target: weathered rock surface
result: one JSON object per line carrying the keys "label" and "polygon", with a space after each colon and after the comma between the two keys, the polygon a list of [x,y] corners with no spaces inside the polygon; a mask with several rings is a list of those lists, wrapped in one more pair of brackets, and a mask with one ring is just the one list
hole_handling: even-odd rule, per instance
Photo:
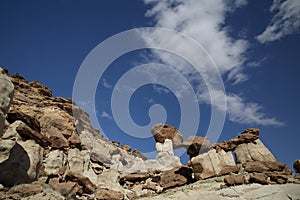
{"label": "weathered rock surface", "polygon": [[282,200],[299,199],[300,193],[300,184],[270,185],[263,185],[259,184],[243,185],[234,186],[224,189],[220,189],[221,183],[216,182],[210,179],[210,180],[197,181],[197,182],[192,184],[172,189],[165,192],[156,196],[144,197],[137,199],[146,200],[158,200],[162,199],[167,200],[175,199],[196,200],[194,199],[208,200],[215,199],[213,200],[240,199],[258,199],[265,200],[278,199]]}
{"label": "weathered rock surface", "polygon": [[257,128],[251,128],[244,131],[240,134],[234,138],[227,142],[225,141],[220,143],[216,143],[214,146],[215,150],[216,148],[218,152],[220,148],[226,151],[232,151],[240,144],[250,143],[253,142],[259,138],[259,129]]}
{"label": "weathered rock surface", "polygon": [[38,178],[38,172],[42,162],[43,156],[43,148],[34,141],[30,140],[23,141],[18,134],[15,128],[24,123],[20,121],[17,121],[10,125],[0,140],[0,144],[2,149],[0,159],[0,184],[3,184],[5,186],[12,186],[16,184],[31,182]]}
{"label": "weathered rock surface", "polygon": [[217,176],[225,166],[235,166],[235,162],[231,152],[226,152],[222,150],[218,152],[217,153],[215,149],[210,149],[207,153],[201,154],[191,159],[191,165],[195,174],[195,177],[197,180],[210,178],[211,177]]}
{"label": "weathered rock surface", "polygon": [[272,153],[269,151],[261,141],[262,140],[258,139],[250,143],[246,143],[240,144],[236,147],[234,153],[235,151],[236,159],[237,163],[243,163],[251,161],[257,161],[261,162],[265,161],[276,162],[276,160]]}
{"label": "weathered rock surface", "polygon": [[241,185],[246,183],[245,177],[241,174],[237,175],[231,175],[224,178],[224,181],[227,185],[232,186],[237,185]]}
{"label": "weathered rock surface", "polygon": [[[176,199],[183,198],[181,192],[175,188],[183,186],[181,190],[190,197],[199,197],[192,195],[206,194],[210,197],[242,198],[251,190],[240,188],[238,193],[234,194],[230,188],[220,189],[225,187],[248,183],[273,184],[283,184],[300,183],[300,178],[292,175],[292,171],[283,163],[277,162],[274,157],[260,141],[258,129],[248,129],[228,142],[218,143],[210,147],[209,141],[199,136],[190,137],[183,143],[183,136],[175,127],[160,124],[153,127],[152,132],[157,143],[156,148],[157,152],[156,159],[148,160],[139,150],[133,150],[127,145],[120,146],[119,142],[111,142],[100,134],[98,130],[93,128],[90,123],[88,114],[82,110],[70,99],[52,96],[51,90],[37,81],[29,82],[17,73],[9,78],[14,85],[12,106],[8,109],[11,99],[11,91],[6,93],[5,108],[2,117],[5,122],[4,133],[0,133],[0,197],[6,199],[133,199],[145,196],[160,194],[162,198],[171,191],[175,191]],[[174,155],[173,148],[185,147],[192,158],[189,163],[189,167],[181,164],[180,159]],[[239,164],[235,164],[232,154],[234,150]],[[199,186],[195,181],[201,182],[201,179],[208,179]],[[217,177],[218,184],[208,178]],[[290,198],[293,192],[285,191]],[[205,183],[212,184],[206,188]],[[165,199],[173,198],[172,194]],[[2,96],[0,102],[4,101]],[[200,189],[204,186],[204,191]]]}
{"label": "weathered rock surface", "polygon": [[5,69],[0,68],[0,109],[0,136],[1,136],[4,129],[4,123],[6,116],[6,114],[11,104],[13,97],[14,91],[14,87],[12,83],[7,75],[7,71],[3,70]]}
{"label": "weathered rock surface", "polygon": [[164,124],[157,124],[152,127],[151,130],[152,135],[153,135],[156,142],[164,143],[166,139],[172,140],[175,149],[176,148],[180,147],[180,146],[183,141],[183,135],[174,127],[170,125]]}

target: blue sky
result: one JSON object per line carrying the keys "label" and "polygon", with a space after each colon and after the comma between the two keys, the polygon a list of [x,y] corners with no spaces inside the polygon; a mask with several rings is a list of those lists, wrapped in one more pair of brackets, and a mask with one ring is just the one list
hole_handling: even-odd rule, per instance
{"label": "blue sky", "polygon": [[[112,140],[116,140],[147,153],[154,151],[154,141],[149,131],[138,134],[125,133],[124,127],[117,127],[116,118],[126,121],[122,112],[112,114],[111,103],[113,91],[126,91],[116,86],[119,79],[138,65],[148,63],[160,63],[174,68],[190,83],[198,100],[197,106],[199,110],[200,120],[195,120],[194,112],[182,119],[181,102],[186,95],[179,97],[187,91],[178,79],[160,66],[149,67],[142,72],[154,80],[165,80],[164,83],[174,86],[174,91],[158,84],[146,84],[132,91],[129,105],[125,105],[134,123],[138,126],[152,126],[149,112],[156,112],[170,124],[179,127],[182,120],[190,122],[199,126],[198,130],[182,132],[185,136],[196,135],[206,136],[207,129],[220,121],[211,119],[213,107],[221,112],[225,110],[219,103],[220,95],[227,98],[226,118],[218,141],[228,140],[247,128],[258,127],[261,131],[261,138],[274,154],[278,160],[287,163],[291,168],[293,160],[300,158],[298,147],[300,123],[299,66],[300,39],[299,35],[300,19],[300,4],[298,0],[264,0],[255,0],[251,1],[241,0],[222,1],[174,0],[161,1],[151,0],[78,1],[67,0],[39,1],[1,0],[0,5],[0,65],[9,69],[11,74],[18,72],[30,80],[38,80],[53,90],[54,96],[72,97],[73,87],[77,73],[84,60],[95,47],[113,35],[130,29],[151,26],[168,28],[185,34],[201,44],[216,65],[221,76],[225,89],[224,93],[214,89],[209,89],[206,84],[210,84],[213,78],[205,82],[203,77],[211,77],[209,68],[201,74],[194,70],[190,63],[174,54],[161,50],[144,49],[129,52],[115,60],[106,70],[97,85],[95,100],[97,119],[104,134]],[[146,32],[145,42],[151,46],[166,40],[164,36]],[[89,112],[90,100],[80,103]],[[192,54],[194,49],[181,47],[186,52]],[[174,43],[169,46],[172,50],[178,48],[179,44]],[[162,113],[158,104],[164,107],[166,113]],[[181,161],[186,162],[187,158],[184,153]],[[121,44],[113,47],[112,51],[121,47]],[[133,78],[132,83],[138,80]],[[121,104],[123,99],[119,97]]]}

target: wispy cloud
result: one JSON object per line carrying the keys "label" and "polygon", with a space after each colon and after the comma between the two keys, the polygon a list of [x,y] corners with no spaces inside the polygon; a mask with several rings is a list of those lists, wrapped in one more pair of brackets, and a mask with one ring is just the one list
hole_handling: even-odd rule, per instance
{"label": "wispy cloud", "polygon": [[[153,18],[155,26],[169,28],[181,32],[190,36],[202,45],[217,65],[219,71],[230,85],[238,84],[247,80],[248,78],[244,71],[247,61],[245,54],[249,47],[248,40],[232,38],[228,31],[230,29],[226,26],[225,21],[227,14],[248,3],[244,0],[232,0],[228,1],[218,0],[203,1],[199,0],[167,0],[163,1],[155,0],[143,0],[147,4],[153,6],[147,11],[146,16]],[[236,94],[229,94],[214,88],[208,92],[203,85],[202,81],[197,72],[190,67],[181,59],[176,59],[176,56],[169,53],[160,52],[153,50],[154,57],[169,66],[174,66],[178,72],[188,78],[189,82],[198,83],[198,87],[196,87],[196,94],[201,102],[213,104],[220,110],[225,109],[231,121],[243,124],[270,125],[281,125],[282,123],[275,119],[267,117],[262,111],[262,107],[255,103],[248,103]],[[153,45],[168,41],[168,36],[164,35],[159,35],[154,32],[152,33],[146,33],[145,39],[147,43]],[[170,41],[168,44],[170,49],[180,48],[201,60],[201,55],[193,55],[193,49],[183,45],[180,46],[175,42]],[[207,77],[209,81],[213,82],[211,69],[206,68],[201,71],[201,76]],[[226,96],[227,109],[220,106],[222,103],[219,101]],[[172,81],[175,86],[177,80],[170,77],[168,81]],[[178,93],[186,88],[178,87]],[[207,81],[205,84],[210,85]],[[214,101],[210,100],[214,97]]]}
{"label": "wispy cloud", "polygon": [[170,91],[167,89],[163,87],[156,84],[155,85],[154,83],[153,88],[157,93],[161,94],[165,93],[169,93]]}
{"label": "wispy cloud", "polygon": [[300,1],[298,0],[288,0],[284,1],[280,0],[274,0],[272,5],[270,8],[270,12],[274,12],[276,13],[272,19],[270,23],[266,28],[263,33],[262,33],[256,37],[257,40],[262,43],[266,43],[281,39],[282,38],[288,35],[299,33],[300,29]]}
{"label": "wispy cloud", "polygon": [[105,118],[111,120],[113,119],[111,115],[104,111],[103,111],[100,116],[103,118]]}
{"label": "wispy cloud", "polygon": [[102,80],[102,84],[105,88],[109,89],[112,88],[112,85],[110,84],[109,83],[104,77]]}

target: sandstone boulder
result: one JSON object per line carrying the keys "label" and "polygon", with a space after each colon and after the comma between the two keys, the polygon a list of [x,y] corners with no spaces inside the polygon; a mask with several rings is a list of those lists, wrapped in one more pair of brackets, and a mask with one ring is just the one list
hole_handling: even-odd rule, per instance
{"label": "sandstone boulder", "polygon": [[249,179],[249,183],[258,183],[264,185],[269,184],[268,179],[267,181],[267,176],[263,173],[254,173],[252,174],[251,174]]}
{"label": "sandstone boulder", "polygon": [[266,146],[262,143],[260,139],[258,139],[254,141],[249,143],[244,143],[240,144],[236,147],[234,153],[235,151],[236,159],[237,163],[243,163],[251,161],[257,161],[261,162],[266,161],[276,162],[276,160],[272,153],[270,152]]}
{"label": "sandstone boulder", "polygon": [[166,139],[172,140],[175,149],[176,148],[180,147],[180,146],[183,140],[183,135],[174,127],[170,125],[164,124],[156,124],[158,125],[154,125],[151,129],[151,132],[156,142],[164,143]]}
{"label": "sandstone boulder", "polygon": [[224,178],[224,182],[229,186],[237,185],[241,185],[246,183],[246,181],[245,177],[241,174],[237,175],[231,175],[227,177]]}
{"label": "sandstone boulder", "polygon": [[184,185],[192,182],[192,174],[193,172],[191,168],[184,166],[180,166],[182,167],[178,167],[171,170],[165,171],[162,172],[159,184],[165,189],[171,188]]}
{"label": "sandstone boulder", "polygon": [[206,179],[215,176],[220,173],[223,168],[228,165],[233,166],[235,165],[235,163],[231,152],[226,152],[223,150],[217,153],[215,149],[211,149],[206,153],[204,153],[192,158],[190,163],[192,167],[195,174],[195,178],[199,180],[200,179]]}
{"label": "sandstone boulder", "polygon": [[90,194],[91,193],[95,192],[96,188],[96,186],[91,182],[89,178],[86,177],[79,173],[68,172],[65,177],[66,181],[69,181],[78,183],[82,188],[84,193]]}
{"label": "sandstone boulder", "polygon": [[30,140],[23,141],[17,133],[16,128],[21,124],[25,125],[22,121],[17,121],[10,125],[3,136],[0,140],[0,145],[3,150],[0,154],[0,184],[3,184],[5,186],[11,186],[17,184],[31,182],[37,179],[39,174],[38,173],[41,166],[42,161],[43,157],[43,148],[34,141]]}

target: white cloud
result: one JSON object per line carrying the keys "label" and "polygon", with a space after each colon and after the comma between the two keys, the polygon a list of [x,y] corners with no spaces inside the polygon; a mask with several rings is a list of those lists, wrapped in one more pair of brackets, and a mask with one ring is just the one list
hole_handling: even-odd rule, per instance
{"label": "white cloud", "polygon": [[[144,0],[145,3],[153,6],[147,11],[146,16],[154,18],[155,26],[169,28],[183,33],[190,36],[202,45],[217,65],[219,71],[231,85],[240,83],[247,80],[247,76],[243,71],[245,65],[247,60],[244,53],[249,49],[248,40],[232,38],[229,34],[225,22],[227,14],[242,6],[246,5],[248,1],[242,0],[233,0],[229,1],[217,0],[167,0],[163,1],[157,0]],[[177,71],[189,79],[189,82],[198,83],[196,94],[201,102],[214,104],[220,111],[226,111],[231,121],[243,124],[270,125],[281,125],[281,123],[274,118],[268,118],[262,111],[262,107],[255,103],[247,103],[240,97],[234,94],[226,94],[216,88],[211,88],[209,91],[203,87],[202,79],[197,72],[190,67],[181,59],[177,59],[176,56],[169,53],[153,50],[152,52],[157,59],[169,66],[173,66]],[[201,55],[195,55],[192,49],[182,44],[178,45],[175,41],[169,41],[168,35],[159,35],[154,32],[152,33],[145,33],[145,39],[148,44],[156,45],[162,42],[167,43],[169,49],[177,49],[179,48],[201,60]],[[211,81],[204,84],[208,85],[213,85],[212,69],[206,67],[201,72],[201,76],[206,77],[205,80]],[[224,96],[226,96],[227,108],[221,107]],[[176,79],[169,77],[168,79],[176,86]],[[214,101],[210,100],[214,97]]]}
{"label": "white cloud", "polygon": [[159,85],[154,84],[153,87],[153,88],[157,93],[161,94],[165,93],[169,93],[170,91],[167,89]]}
{"label": "white cloud", "polygon": [[278,40],[288,35],[299,33],[300,29],[300,1],[298,0],[288,0],[284,1],[280,0],[274,0],[272,5],[270,9],[271,12],[276,12],[270,23],[266,28],[263,33],[262,33],[256,37],[257,40],[262,43],[272,42],[273,41]]}
{"label": "white cloud", "polygon": [[103,78],[102,84],[104,87],[109,89],[112,88],[112,85],[108,83],[108,81],[107,80]]}
{"label": "white cloud", "polygon": [[103,111],[101,114],[102,119],[103,118],[106,118],[110,120],[114,119],[112,117],[112,116],[107,113],[108,112]]}

